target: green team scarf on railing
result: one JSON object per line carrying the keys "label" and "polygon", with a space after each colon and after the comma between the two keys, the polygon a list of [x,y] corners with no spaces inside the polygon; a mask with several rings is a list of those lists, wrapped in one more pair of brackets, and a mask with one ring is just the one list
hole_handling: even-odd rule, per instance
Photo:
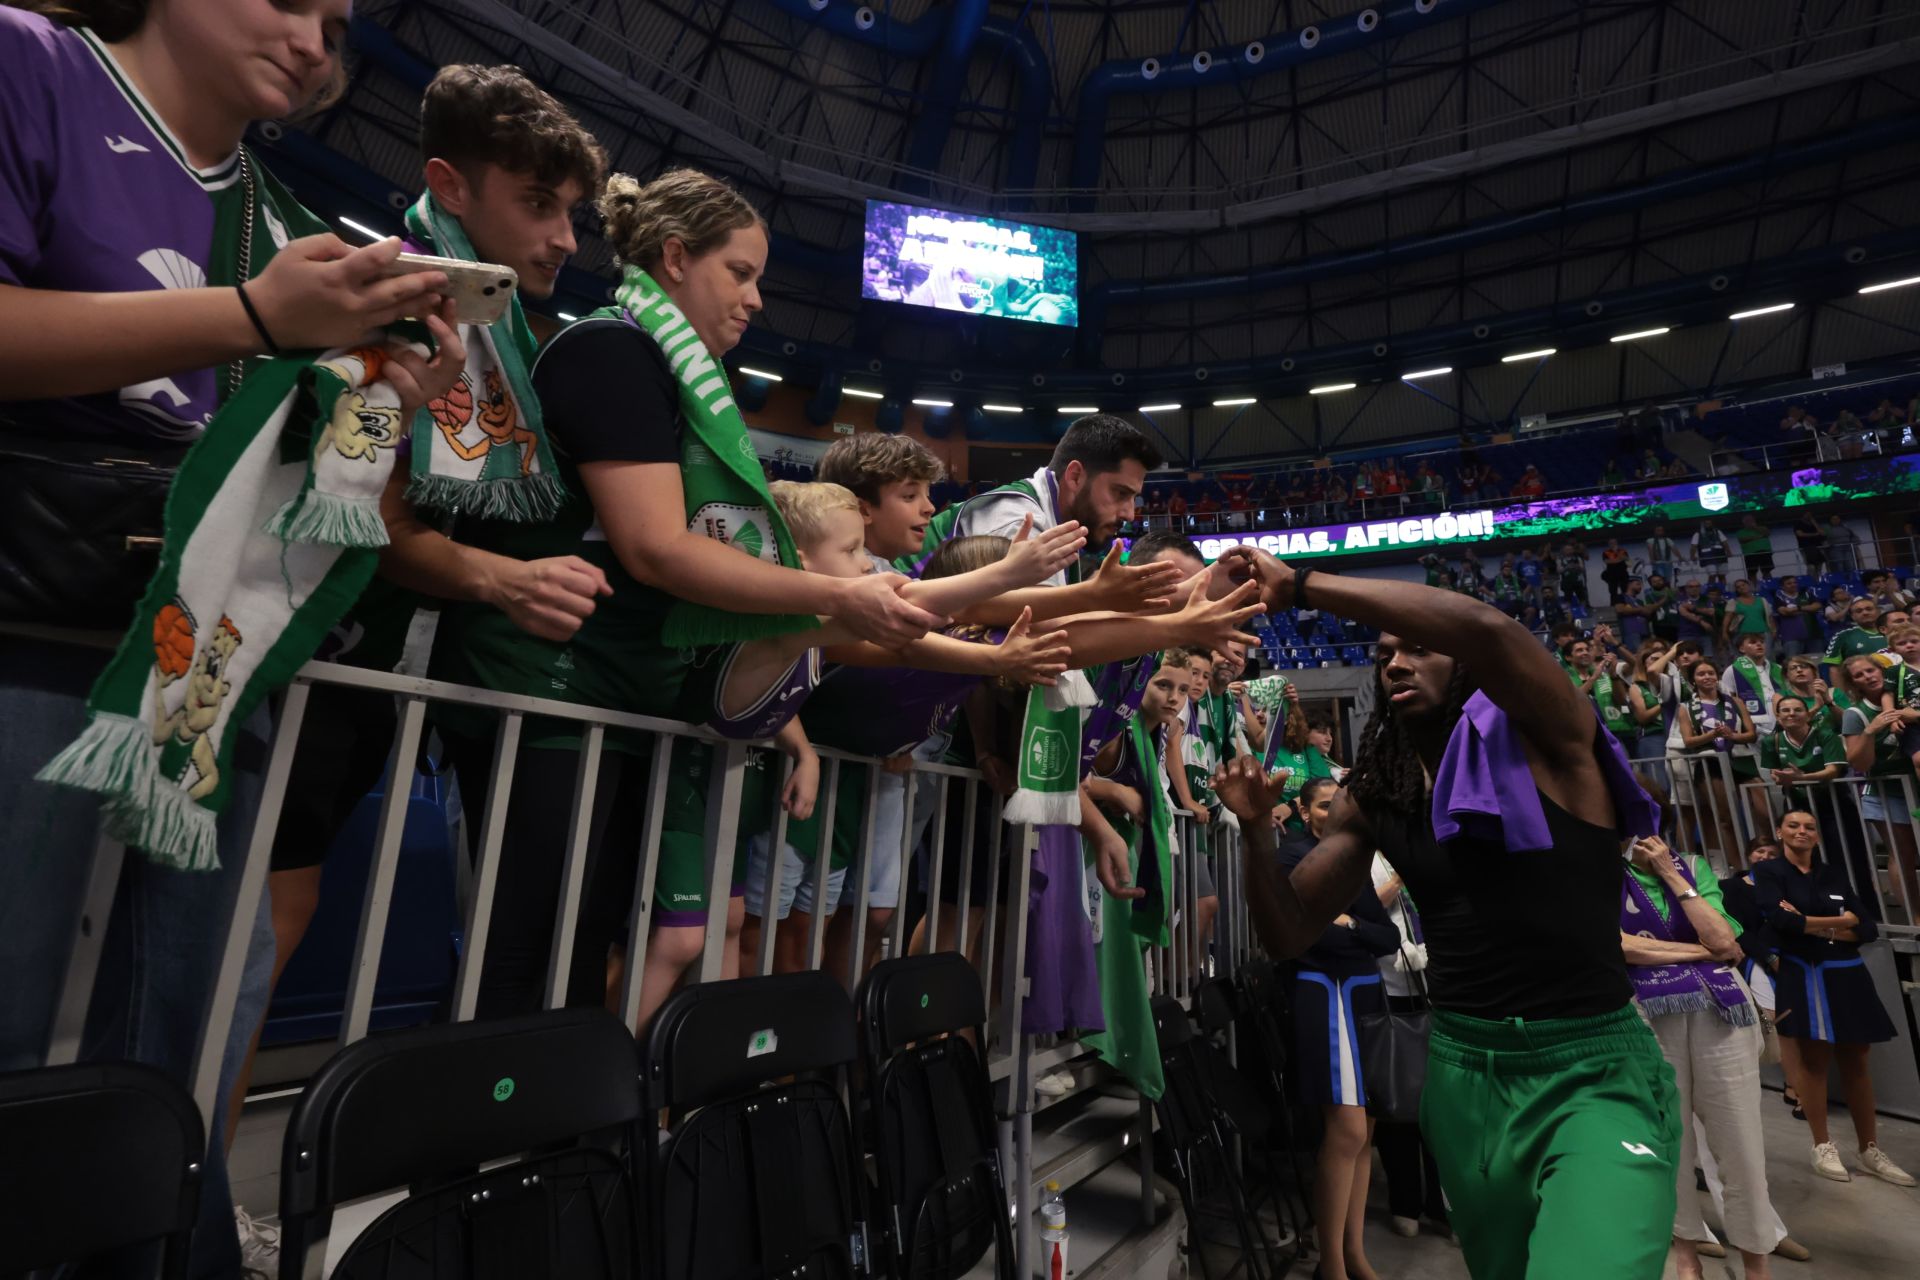
{"label": "green team scarf on railing", "polygon": [[1099,895],[1101,915],[1094,949],[1105,1029],[1082,1036],[1083,1042],[1123,1075],[1145,1098],[1157,1099],[1165,1088],[1142,954],[1143,947],[1169,945],[1172,916],[1171,885],[1172,816],[1163,786],[1158,785],[1160,767],[1153,735],[1137,715],[1129,721],[1130,746],[1145,781],[1146,821],[1144,830],[1122,815],[1113,817],[1114,829],[1127,840],[1134,884],[1148,891],[1145,898],[1129,900],[1101,892],[1088,867],[1089,886]]}
{"label": "green team scarf on railing", "polygon": [[[532,389],[529,370],[538,345],[516,292],[501,319],[490,326],[462,325],[461,336],[467,351],[466,372],[450,393],[418,411],[413,422],[411,472],[406,498],[418,506],[494,519],[528,522],[550,520],[567,496],[545,434],[540,401]],[[479,260],[459,220],[443,211],[428,191],[404,215],[410,240],[432,254],[474,263]]]}
{"label": "green team scarf on railing", "polygon": [[[724,368],[712,358],[685,315],[644,270],[629,265],[616,294],[618,305],[594,314],[626,319],[658,343],[678,383],[680,409],[688,429],[683,435],[681,469],[689,531],[707,536],[769,563],[800,567],[790,533],[772,499],[743,420],[732,397]],[[731,643],[816,628],[819,620],[807,615],[741,614],[682,600],[671,606],[661,634],[665,643],[676,648]]]}
{"label": "green team scarf on railing", "polygon": [[[1063,675],[1056,686],[1030,688],[1023,719],[1016,765],[1018,788],[1002,811],[1006,822],[1079,826],[1079,778],[1083,709],[1096,701],[1087,673],[1075,670]],[[895,564],[910,576],[918,577],[939,547],[957,535],[962,516],[976,504],[1013,491],[1038,504],[1043,516],[1034,523],[1035,534],[1059,524],[1053,477],[1045,466],[1028,479],[1016,480],[937,514],[929,524],[920,553],[897,560]],[[1064,585],[1079,581],[1079,565],[1075,563],[1050,580],[1051,585]]]}
{"label": "green team scarf on railing", "polygon": [[[36,776],[101,794],[107,832],[159,864],[188,871],[218,868],[216,818],[232,792],[232,743],[251,712],[309,659],[371,578],[386,535],[376,511],[403,427],[398,394],[382,377],[384,349],[358,349],[319,357],[280,357],[257,368],[222,407],[184,459],[166,499],[161,557],[127,635],[89,694],[87,727]],[[372,504],[372,527],[342,514]]]}

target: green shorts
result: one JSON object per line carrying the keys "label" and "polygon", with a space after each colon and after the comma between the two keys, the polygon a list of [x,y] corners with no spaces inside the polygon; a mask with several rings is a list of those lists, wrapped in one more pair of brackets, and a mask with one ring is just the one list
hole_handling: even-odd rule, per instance
{"label": "green shorts", "polygon": [[[713,764],[713,747],[684,737],[676,740],[667,786],[667,808],[663,818],[653,898],[655,927],[702,927],[706,922],[709,903],[705,850],[709,780]],[[730,897],[742,897],[749,839],[768,829],[771,807],[778,799],[779,755],[766,749],[749,749],[730,879]]]}
{"label": "green shorts", "polygon": [[1651,1031],[1629,1005],[1611,1014],[1579,1019],[1489,1021],[1441,1011],[1433,1014],[1428,1080],[1421,1102],[1421,1127],[1438,1166],[1453,1229],[1474,1280],[1657,1280],[1665,1267],[1676,1203],[1676,1167],[1683,1129],[1673,1073]]}

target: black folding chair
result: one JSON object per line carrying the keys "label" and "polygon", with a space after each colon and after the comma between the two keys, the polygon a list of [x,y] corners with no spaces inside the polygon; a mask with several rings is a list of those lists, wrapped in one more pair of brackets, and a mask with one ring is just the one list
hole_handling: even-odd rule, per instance
{"label": "black folding chair", "polygon": [[[1193,1042],[1203,1089],[1225,1126],[1225,1136],[1239,1139],[1244,1163],[1243,1183],[1250,1206],[1257,1211],[1269,1204],[1280,1233],[1279,1248],[1299,1238],[1299,1228],[1309,1217],[1288,1098],[1270,1088],[1256,1065],[1262,1056],[1250,1043],[1256,1038],[1235,985],[1223,978],[1205,980],[1196,991],[1193,1013],[1201,1034]],[[1279,1175],[1285,1166],[1291,1166],[1298,1199],[1290,1199]],[[1235,1034],[1236,1058],[1230,1059],[1217,1040],[1230,1031]]]}
{"label": "black folding chair", "polygon": [[863,1180],[843,1099],[848,1067],[856,1057],[854,1010],[839,983],[820,970],[700,984],[680,990],[661,1008],[647,1041],[644,1073],[648,1112],[666,1114],[658,1142],[651,1145],[644,1192],[651,1273],[663,1280],[763,1280],[774,1276],[840,1280],[864,1274],[868,1265]]}
{"label": "black folding chair", "polygon": [[99,1063],[61,1066],[0,1074],[0,1275],[86,1261],[117,1249],[158,1244],[163,1280],[186,1276],[189,1242],[198,1209],[201,1164],[208,1146],[194,1101],[179,1084],[152,1067],[134,1063]]}
{"label": "black folding chair", "polygon": [[[995,1277],[1012,1280],[1015,1264],[988,1074],[975,1046],[984,1043],[985,998],[978,972],[956,952],[883,960],[869,974],[860,991],[861,1033],[867,1071],[866,1144],[874,1156],[878,1183],[876,1217],[881,1237],[880,1267],[897,1280],[950,1280],[968,1273],[993,1247]],[[972,1031],[972,1043],[958,1033]]]}
{"label": "black folding chair", "polygon": [[1301,1163],[1302,1144],[1295,1120],[1288,1072],[1289,1066],[1291,1013],[1284,984],[1271,960],[1252,958],[1243,964],[1237,976],[1239,1027],[1243,1033],[1237,1038],[1239,1066],[1272,1101],[1275,1123],[1280,1127],[1275,1140],[1284,1148],[1299,1196],[1300,1222],[1309,1228],[1314,1224],[1306,1192],[1307,1178]]}
{"label": "black folding chair", "polygon": [[1210,1279],[1215,1275],[1210,1247],[1235,1247],[1238,1258],[1221,1274],[1223,1279],[1244,1273],[1251,1280],[1276,1280],[1285,1270],[1274,1268],[1228,1151],[1222,1126],[1207,1093],[1196,1047],[1198,1037],[1184,1007],[1173,996],[1154,996],[1151,1007],[1164,1075],[1164,1090],[1154,1105],[1188,1223],[1190,1256],[1198,1260],[1201,1274]]}
{"label": "black folding chair", "polygon": [[503,1019],[443,1025],[362,1039],[334,1056],[317,1072],[292,1115],[286,1134],[281,1175],[281,1280],[317,1279],[336,1205],[403,1186],[411,1192],[357,1236],[332,1273],[336,1280],[621,1280],[638,1275],[637,1207],[631,1155],[643,1133],[636,1046],[621,1022],[602,1010],[568,1009]]}

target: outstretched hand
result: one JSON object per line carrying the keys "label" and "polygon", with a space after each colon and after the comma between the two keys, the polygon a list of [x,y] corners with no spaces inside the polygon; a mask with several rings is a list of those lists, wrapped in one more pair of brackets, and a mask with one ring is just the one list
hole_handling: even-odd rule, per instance
{"label": "outstretched hand", "polygon": [[1256,758],[1250,755],[1242,755],[1228,762],[1215,772],[1210,784],[1216,796],[1241,822],[1256,824],[1267,820],[1277,804],[1282,802],[1286,773],[1270,777]]}
{"label": "outstretched hand", "polygon": [[1251,582],[1244,582],[1221,600],[1209,599],[1210,574],[1203,572],[1195,575],[1185,587],[1186,603],[1175,617],[1181,625],[1181,636],[1186,645],[1201,652],[1224,651],[1236,643],[1251,649],[1259,647],[1258,638],[1240,628],[1267,607],[1256,601],[1258,586]]}
{"label": "outstretched hand", "polygon": [[1115,541],[1087,582],[1096,595],[1099,608],[1115,612],[1128,613],[1163,610],[1174,604],[1174,590],[1180,579],[1180,567],[1169,561],[1157,561],[1145,564],[1122,563],[1120,542]]}
{"label": "outstretched hand", "polygon": [[1052,686],[1066,669],[1071,656],[1069,633],[1064,630],[1055,630],[1042,635],[1032,635],[1032,611],[1024,607],[996,649],[997,674],[1021,684]]}
{"label": "outstretched hand", "polygon": [[1242,544],[1225,550],[1216,565],[1227,564],[1230,580],[1240,583],[1251,582],[1258,585],[1258,597],[1270,612],[1291,607],[1296,603],[1294,596],[1295,570],[1268,552]]}
{"label": "outstretched hand", "polygon": [[1037,535],[1032,534],[1033,517],[1030,513],[1025,518],[1012,546],[999,565],[1010,590],[1044,583],[1067,568],[1079,555],[1086,543],[1085,528],[1076,521],[1065,521]]}

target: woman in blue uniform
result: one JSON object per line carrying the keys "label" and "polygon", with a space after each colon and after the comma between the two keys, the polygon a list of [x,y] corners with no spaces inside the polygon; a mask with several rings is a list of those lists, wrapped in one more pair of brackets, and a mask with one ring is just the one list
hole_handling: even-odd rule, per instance
{"label": "woman in blue uniform", "polygon": [[[1358,1026],[1360,1017],[1385,1007],[1378,960],[1397,951],[1400,934],[1369,887],[1362,890],[1295,963],[1293,1079],[1300,1102],[1322,1107],[1326,1128],[1317,1161],[1313,1209],[1319,1227],[1321,1259],[1316,1275],[1325,1280],[1372,1276],[1364,1254],[1363,1227],[1370,1175],[1373,1122],[1367,1115]],[[1280,870],[1288,873],[1314,848],[1325,831],[1337,786],[1330,778],[1313,778],[1304,785],[1298,802],[1305,815],[1308,833],[1280,845],[1277,851]]]}
{"label": "woman in blue uniform", "polygon": [[1827,1131],[1828,1064],[1837,1061],[1858,1141],[1860,1170],[1899,1186],[1915,1186],[1915,1180],[1878,1148],[1873,1083],[1866,1063],[1871,1044],[1893,1039],[1895,1032],[1860,953],[1860,945],[1877,937],[1877,926],[1859,904],[1841,867],[1814,857],[1820,838],[1815,816],[1804,810],[1788,811],[1777,832],[1783,857],[1762,862],[1753,869],[1755,898],[1778,937],[1781,964],[1775,981],[1778,1035],[1795,1042],[1800,1069],[1795,1085],[1813,1135],[1812,1163],[1817,1174],[1845,1182],[1852,1179]]}

